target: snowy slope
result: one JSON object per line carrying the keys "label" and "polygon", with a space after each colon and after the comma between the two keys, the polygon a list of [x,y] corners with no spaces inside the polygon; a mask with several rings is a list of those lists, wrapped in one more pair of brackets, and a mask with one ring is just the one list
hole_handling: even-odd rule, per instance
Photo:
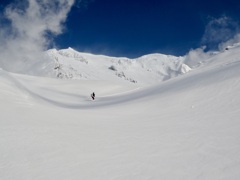
{"label": "snowy slope", "polygon": [[[109,179],[123,180],[170,179],[182,179],[186,180],[199,179],[213,179],[238,180],[240,176],[240,120],[240,80],[239,76],[240,60],[240,47],[234,47],[226,51],[222,52],[202,63],[198,68],[184,75],[173,78],[153,86],[140,86],[136,83],[124,83],[117,81],[111,76],[111,80],[99,80],[94,74],[88,75],[93,79],[79,80],[55,79],[15,74],[0,70],[0,158],[0,179],[7,180],[50,180],[54,179],[63,180],[67,179],[74,180],[82,179],[86,180]],[[94,90],[96,94],[96,101],[90,100],[90,94]],[[94,63],[87,59],[89,64]]]}
{"label": "snowy slope", "polygon": [[152,54],[140,57],[141,58],[134,59],[111,57],[100,55],[96,55],[78,52],[71,48],[67,48],[69,49],[57,50],[56,49],[48,50],[46,53],[55,63],[53,74],[58,78],[71,79],[99,80],[109,80],[120,81],[124,82],[125,81],[133,83],[137,83],[141,85],[146,84],[152,84],[160,82],[185,73],[191,70],[187,65],[183,63],[185,57],[177,57],[168,55],[158,54]]}

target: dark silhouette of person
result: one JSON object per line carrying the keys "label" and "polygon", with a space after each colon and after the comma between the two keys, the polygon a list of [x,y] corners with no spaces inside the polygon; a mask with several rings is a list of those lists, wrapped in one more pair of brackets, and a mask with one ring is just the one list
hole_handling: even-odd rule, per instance
{"label": "dark silhouette of person", "polygon": [[91,95],[92,99],[94,100],[95,99],[95,95],[94,91]]}

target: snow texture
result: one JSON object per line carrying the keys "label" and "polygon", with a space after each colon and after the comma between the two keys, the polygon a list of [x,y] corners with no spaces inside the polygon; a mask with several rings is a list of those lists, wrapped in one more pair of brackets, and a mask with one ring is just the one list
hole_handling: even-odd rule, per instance
{"label": "snow texture", "polygon": [[[71,49],[58,51],[53,49],[48,52],[54,60],[53,69],[49,68],[49,73],[63,79],[41,77],[11,73],[1,69],[0,74],[0,174],[1,180],[77,180],[81,179],[88,180],[138,180],[181,179],[185,180],[202,179],[213,179],[236,180],[240,179],[240,84],[239,72],[240,66],[240,47],[236,46],[203,60],[197,68],[191,70],[184,63],[184,57],[176,57],[156,54],[132,60],[125,58],[115,58],[79,53]],[[92,102],[90,95],[94,91],[97,98]]]}

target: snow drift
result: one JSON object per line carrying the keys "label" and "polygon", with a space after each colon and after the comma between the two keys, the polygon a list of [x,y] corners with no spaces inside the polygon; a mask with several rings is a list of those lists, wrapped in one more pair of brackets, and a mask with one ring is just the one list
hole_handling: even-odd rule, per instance
{"label": "snow drift", "polygon": [[[122,65],[113,64],[103,58],[98,61],[95,56],[87,57],[89,55],[78,57],[79,62],[93,68],[88,71],[85,80],[59,79],[16,74],[0,70],[0,155],[0,177],[4,180],[24,180],[69,179],[73,180],[86,179],[92,180],[97,179],[139,180],[144,179],[182,179],[186,180],[199,179],[240,179],[240,155],[240,121],[240,81],[239,77],[240,59],[240,47],[233,47],[227,51],[221,52],[200,63],[197,68],[188,73],[151,86],[145,86],[127,81],[118,81],[114,72],[124,70],[127,76],[149,85],[153,81],[147,78],[141,81],[141,72],[134,78],[134,72],[138,73],[137,66],[145,70],[150,67],[153,73],[163,67],[155,67],[156,60],[150,62],[140,58],[138,62],[121,61]],[[107,73],[100,74],[97,70],[101,63],[109,74],[108,79],[98,80],[101,76],[105,78]],[[66,56],[61,55],[63,51],[57,54],[59,63],[63,65]],[[92,101],[90,95],[94,91],[96,95],[96,100]],[[66,59],[75,62],[77,57]],[[175,67],[179,67],[174,65],[174,58],[171,64]]]}

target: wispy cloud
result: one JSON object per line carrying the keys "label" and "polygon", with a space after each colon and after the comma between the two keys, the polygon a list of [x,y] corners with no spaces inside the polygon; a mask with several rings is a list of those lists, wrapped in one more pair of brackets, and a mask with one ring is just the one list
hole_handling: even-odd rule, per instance
{"label": "wispy cloud", "polygon": [[91,3],[95,2],[95,0],[81,0],[76,2],[76,7],[82,9],[80,10],[87,9]]}
{"label": "wispy cloud", "polygon": [[208,50],[209,49],[215,50],[219,48],[219,45],[223,43],[228,41],[236,36],[239,32],[239,24],[231,18],[226,16],[222,16],[219,18],[210,18],[210,20],[208,24],[206,25],[205,32],[202,39],[202,45],[206,45]]}
{"label": "wispy cloud", "polygon": [[232,38],[228,40],[225,42],[220,43],[218,47],[220,51],[224,50],[229,46],[231,46],[237,43],[240,43],[240,33],[237,34]]}
{"label": "wispy cloud", "polygon": [[201,63],[201,62],[206,60],[210,58],[212,55],[212,53],[210,52],[205,52],[206,47],[204,46],[196,49],[191,49],[185,57],[185,62],[189,67],[194,68],[202,64]]}
{"label": "wispy cloud", "polygon": [[240,42],[240,27],[238,23],[231,18],[226,16],[222,16],[219,18],[210,18],[210,20],[206,26],[204,34],[201,41],[202,47],[195,49],[191,49],[186,55],[185,59],[185,63],[191,67],[192,68],[199,66],[204,61],[208,59],[214,55],[216,51],[220,51],[224,50],[227,46],[230,46]]}
{"label": "wispy cloud", "polygon": [[6,7],[4,13],[5,22],[1,23],[0,32],[0,66],[4,69],[11,71],[18,72],[22,72],[30,68],[34,64],[36,64],[43,59],[42,52],[47,49],[51,41],[50,37],[58,35],[62,33],[64,28],[63,25],[67,18],[67,15],[71,9],[75,1],[76,0],[18,0],[11,4]]}

